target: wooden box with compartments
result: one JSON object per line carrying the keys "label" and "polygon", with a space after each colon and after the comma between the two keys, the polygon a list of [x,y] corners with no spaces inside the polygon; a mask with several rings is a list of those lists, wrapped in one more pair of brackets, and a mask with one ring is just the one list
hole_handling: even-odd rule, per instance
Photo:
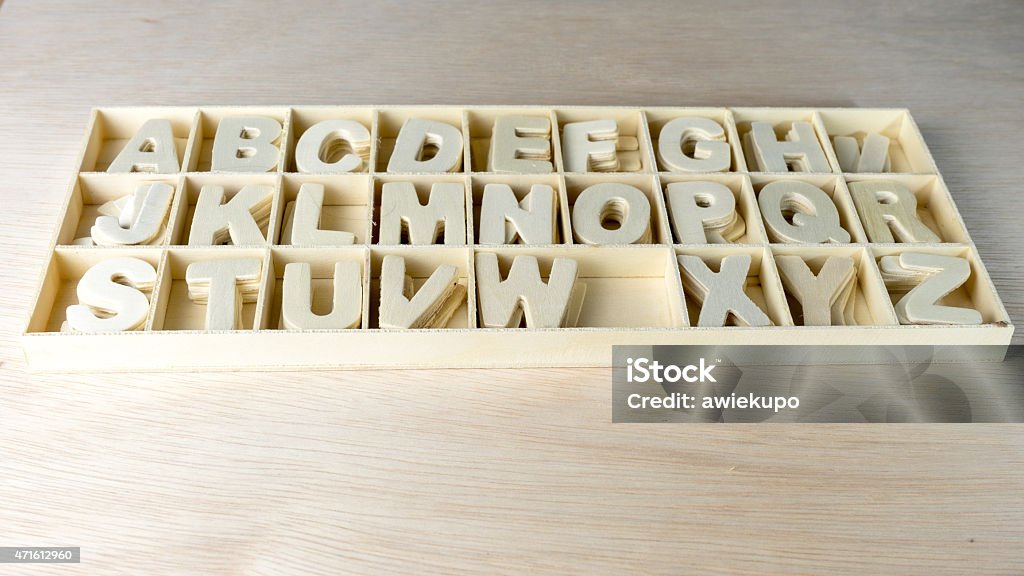
{"label": "wooden box with compartments", "polygon": [[294,370],[311,368],[609,366],[613,344],[1008,344],[1014,329],[909,111],[902,109],[538,107],[534,106],[315,106],[207,107],[95,108],[22,342],[31,368],[47,370]]}

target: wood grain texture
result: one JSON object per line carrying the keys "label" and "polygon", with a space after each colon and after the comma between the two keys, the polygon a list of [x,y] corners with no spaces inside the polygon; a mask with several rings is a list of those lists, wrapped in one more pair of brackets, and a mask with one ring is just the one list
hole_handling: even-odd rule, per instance
{"label": "wood grain texture", "polygon": [[[1020,174],[1023,147],[1024,3],[858,2],[840,6],[720,2],[689,5],[587,2],[569,6],[524,0],[501,7],[465,2],[442,5],[226,2],[205,11],[157,1],[75,3],[14,0],[0,10],[0,110],[6,133],[0,144],[0,278],[0,545],[80,545],[85,563],[3,571],[14,574],[255,574],[788,573],[1015,574],[1024,570],[1024,426],[612,426],[608,370],[496,370],[76,376],[26,374],[17,342],[70,178],[91,105],[290,103],[394,103],[906,106],[912,110],[1015,324],[1024,319]],[[247,39],[255,29],[267,36],[254,50]]]}

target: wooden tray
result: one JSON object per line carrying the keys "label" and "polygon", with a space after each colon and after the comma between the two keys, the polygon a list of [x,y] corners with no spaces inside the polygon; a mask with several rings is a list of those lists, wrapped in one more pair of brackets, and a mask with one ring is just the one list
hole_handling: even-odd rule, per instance
{"label": "wooden tray", "polygon": [[[79,162],[22,341],[30,367],[45,370],[161,370],[431,367],[610,366],[613,344],[1008,344],[1014,329],[909,111],[900,109],[535,107],[394,107],[236,107],[100,108],[93,110]],[[496,253],[503,269],[518,255],[535,255],[545,275],[556,258],[575,259],[587,293],[575,328],[480,328],[475,258],[480,253]],[[900,325],[878,268],[877,259],[909,250],[963,257],[970,262],[971,277],[942,302],[976,309],[984,319],[981,325]],[[68,305],[77,303],[76,286],[83,273],[98,262],[120,256],[139,257],[158,270],[144,327],[128,332],[81,333],[62,330]],[[308,262],[324,283],[338,260],[357,261],[363,285],[360,326],[344,330],[280,330],[282,268],[289,262]],[[465,191],[465,230],[458,230],[463,245],[382,245],[377,238],[382,186],[389,182],[412,182],[423,197],[434,182],[458,183]],[[411,276],[424,278],[439,264],[452,264],[469,295],[444,329],[382,330],[378,322],[380,268],[385,255],[404,255]],[[856,326],[798,326],[774,261],[779,254],[818,258],[836,255],[853,257],[857,265]],[[694,327],[700,304],[683,287],[676,256],[695,255],[712,264],[731,254],[749,254],[753,263],[746,290],[774,322],[772,327]],[[798,179],[824,189],[837,207],[851,244],[782,244],[769,242],[758,206],[758,193],[769,182]],[[185,246],[200,187],[218,183],[230,192],[252,182],[274,187],[274,198],[263,246]],[[521,195],[533,184],[547,184],[557,192],[557,245],[481,245],[476,227],[484,185],[506,183]],[[643,191],[651,206],[651,244],[584,245],[575,242],[571,217],[580,192],[602,182],[626,183]],[[205,306],[190,301],[184,273],[189,263],[242,256],[258,257],[263,267],[258,300],[243,307],[240,328],[228,331],[204,331]],[[665,188],[673,182],[712,181],[729,186],[748,228],[738,244],[679,244],[666,206]],[[102,204],[130,193],[141,183],[164,182],[175,190],[164,233],[155,245],[116,247],[75,245],[76,240],[87,236]],[[916,194],[919,218],[942,239],[940,243],[869,243],[849,191],[850,182],[899,180]],[[373,146],[361,169],[345,174],[299,174],[294,161],[295,144],[308,128],[328,119],[353,119],[369,129]],[[282,124],[277,165],[264,173],[210,172],[214,136],[221,120],[234,116],[266,116]],[[505,115],[541,116],[550,119],[553,171],[545,174],[489,173],[487,157],[495,119]],[[732,154],[728,172],[673,172],[661,163],[657,148],[661,129],[680,116],[712,119],[724,129]],[[459,170],[447,173],[388,173],[385,169],[404,121],[415,118],[443,121],[461,131],[464,144]],[[769,122],[781,138],[795,121],[810,123],[829,164],[830,172],[760,173],[742,143],[753,122]],[[621,136],[635,141],[637,149],[621,152],[629,172],[565,172],[560,139],[566,123],[614,118]],[[303,183],[323,183],[326,194],[320,227],[353,232],[357,243],[347,246],[293,246],[280,244],[285,209]],[[172,173],[108,173],[106,169],[147,119],[170,119],[181,171]],[[832,145],[834,136],[862,136],[870,131],[890,138],[890,173],[843,173]]]}

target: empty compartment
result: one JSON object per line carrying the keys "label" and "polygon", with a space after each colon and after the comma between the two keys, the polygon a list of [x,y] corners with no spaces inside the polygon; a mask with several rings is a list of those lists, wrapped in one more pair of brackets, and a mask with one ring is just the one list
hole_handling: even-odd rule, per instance
{"label": "empty compartment", "polygon": [[[374,177],[373,186],[372,229],[372,240],[374,244],[405,245],[411,244],[409,229],[410,218],[403,214],[399,242],[380,242],[381,222],[381,201],[384,185],[390,183],[408,183],[414,187],[419,205],[425,208],[429,204],[434,184],[445,183],[459,184],[462,188],[461,209],[465,223],[461,226],[449,224],[446,217],[443,225],[437,225],[436,234],[431,244],[465,245],[471,242],[467,235],[472,226],[472,213],[466,209],[467,191],[467,177],[461,174],[439,175],[379,175]],[[438,207],[443,205],[442,200],[436,200]],[[455,209],[453,207],[451,211],[454,216]],[[416,213],[415,209],[409,213]]]}
{"label": "empty compartment", "polygon": [[[150,184],[166,184],[174,190],[176,197],[179,180],[177,176],[168,177],[144,174],[113,174],[96,173],[81,175],[75,180],[57,239],[57,245],[92,244],[91,229],[95,224],[102,206],[135,193],[140,186],[144,187]],[[165,244],[168,236],[168,223],[174,198],[163,219],[162,232],[148,244],[155,245]]]}
{"label": "empty compartment", "polygon": [[[58,247],[52,255],[45,271],[39,293],[26,330],[28,333],[72,331],[64,325],[67,318],[67,308],[72,305],[79,304],[77,290],[79,282],[88,270],[101,262],[117,258],[134,258],[145,261],[152,266],[159,280],[161,269],[162,250],[156,247],[107,249],[94,247]],[[142,291],[150,301],[150,312],[143,327],[148,326],[151,321],[153,313],[153,292],[155,287],[145,287]],[[128,281],[122,280],[117,283],[131,285]],[[103,311],[98,311],[98,316],[104,316]]]}
{"label": "empty compartment", "polygon": [[[104,108],[95,110],[88,139],[79,170],[81,172],[105,172],[114,160],[149,119],[165,119],[170,121],[176,154],[179,168],[170,173],[178,173],[182,168],[186,160],[187,145],[196,113],[196,107],[134,107],[130,108]],[[147,141],[140,146],[140,151],[151,150],[155,143]],[[139,171],[133,167],[133,171]]]}
{"label": "empty compartment", "polygon": [[[765,247],[720,245],[722,246],[682,247],[676,248],[676,256],[686,255],[699,257],[713,273],[720,273],[723,259],[729,256],[746,254],[750,256],[750,264],[744,285],[743,291],[750,300],[765,313],[775,326],[792,326],[793,322],[784,296],[782,286],[769,249]],[[686,287],[684,282],[684,291],[690,326],[699,326],[698,320],[703,304],[694,292]],[[735,315],[731,313],[727,316],[726,326],[738,326]],[[680,270],[681,278],[684,273]]]}
{"label": "empty compartment", "polygon": [[[673,242],[668,224],[664,202],[658,178],[654,175],[626,174],[606,175],[588,174],[586,175],[568,175],[564,176],[565,190],[569,213],[570,229],[573,235],[573,243],[580,244],[586,243],[577,232],[574,218],[580,218],[579,222],[587,222],[598,224],[610,234],[599,233],[602,236],[607,236],[610,241],[601,243],[614,244],[668,244]],[[590,214],[576,216],[576,202],[587,189],[601,184],[621,184],[639,189],[647,200],[649,207],[649,215],[650,233],[647,240],[633,242],[616,240],[617,234],[624,224],[630,224],[631,214],[618,202],[605,203],[603,210]]]}
{"label": "empty compartment", "polygon": [[[226,264],[230,261],[241,259],[257,259],[260,263],[257,300],[243,302],[234,330],[251,330],[259,325],[266,325],[265,321],[256,323],[256,313],[258,308],[269,313],[269,307],[262,304],[261,300],[267,296],[269,253],[267,249],[251,248],[226,249],[186,247],[169,249],[156,297],[152,330],[175,331],[184,330],[207,331],[207,303],[194,301],[190,296],[186,273],[190,264],[201,262],[210,262]],[[236,284],[236,297],[238,288]]]}
{"label": "empty compartment", "polygon": [[[543,175],[488,174],[471,176],[472,218],[473,226],[472,235],[475,243],[481,244],[481,212],[485,188],[489,185],[505,185],[510,188],[518,203],[523,201],[535,185],[545,185],[551,187],[555,194],[554,213],[554,244],[568,243],[568,239],[571,235],[569,226],[568,205],[564,191],[561,185],[561,179],[555,175]],[[526,244],[523,239],[518,233],[511,244]]]}
{"label": "empty compartment", "polygon": [[[881,258],[885,256],[897,256],[905,252],[917,252],[963,258],[970,262],[970,275],[966,282],[941,299],[937,303],[941,305],[975,309],[981,314],[983,324],[1010,325],[1010,319],[996,292],[990,277],[975,250],[968,246],[917,246],[888,244],[890,245],[874,245],[868,248],[881,269]],[[893,306],[908,292],[909,288],[888,283],[885,286]]]}
{"label": "empty compartment", "polygon": [[[712,121],[720,127],[724,134],[724,141],[729,148],[729,163],[727,169],[714,171],[728,171],[737,172],[744,171],[732,149],[732,144],[737,138],[735,126],[730,111],[725,108],[667,108],[657,107],[644,110],[649,131],[650,139],[658,170],[662,172],[681,172],[671,166],[665,164],[659,151],[660,141],[662,130],[666,124],[681,118],[695,118]],[[694,149],[699,140],[689,139],[681,145],[683,154],[690,158],[694,158]],[[708,170],[698,170],[695,172],[708,172]]]}
{"label": "empty compartment", "polygon": [[838,172],[838,166],[831,148],[828,138],[814,109],[808,108],[731,108],[738,138],[733,144],[734,152],[749,172],[770,172],[759,165],[753,151],[751,139],[746,136],[751,133],[753,122],[765,122],[772,126],[777,141],[782,142],[788,140],[788,134],[796,121],[810,124],[815,134],[816,142],[828,164],[827,169],[821,170],[804,170],[797,161],[787,160],[788,172]]}
{"label": "empty compartment", "polygon": [[934,162],[916,124],[907,110],[901,109],[839,108],[827,108],[817,110],[822,123],[831,142],[838,136],[856,138],[859,150],[863,147],[865,137],[869,134],[878,134],[889,139],[888,155],[890,167],[887,172],[902,173],[933,174],[937,172]]}
{"label": "empty compartment", "polygon": [[285,171],[294,173],[307,172],[298,168],[295,159],[296,146],[310,128],[326,121],[341,120],[356,122],[364,128],[369,135],[370,146],[363,150],[354,150],[349,142],[337,137],[327,138],[321,142],[319,158],[322,162],[329,163],[337,162],[347,154],[355,153],[363,159],[361,165],[350,172],[367,173],[373,165],[374,120],[375,110],[369,107],[315,106],[303,106],[292,108],[289,127]]}
{"label": "empty compartment", "polygon": [[[829,257],[852,258],[856,277],[852,281],[854,286],[840,320],[834,317],[831,325],[897,325],[898,322],[871,253],[864,247],[842,246],[799,247],[795,246],[775,246],[771,248],[777,266],[780,256],[795,256],[802,259],[812,274],[819,275]],[[803,309],[798,298],[788,289],[784,280],[782,283],[791,315],[796,326],[805,325]],[[780,271],[780,281],[784,274]]]}
{"label": "empty compartment", "polygon": [[[851,174],[846,176],[847,187],[855,182],[870,181],[894,182],[910,190],[916,199],[916,216],[930,230],[939,237],[940,242],[951,243],[966,243],[970,241],[966,228],[949,192],[941,177],[932,175],[904,175],[900,174],[884,175],[859,175]],[[900,235],[893,230],[891,221],[887,221],[895,243],[900,241]],[[869,223],[865,221],[865,217],[858,212],[860,221],[866,233],[869,229]],[[884,243],[886,241],[866,236],[868,242]],[[890,202],[886,199],[883,204]]]}
{"label": "empty compartment", "polygon": [[324,195],[319,224],[319,230],[348,232],[354,235],[354,244],[368,244],[370,240],[370,207],[372,192],[370,176],[355,174],[323,175],[287,174],[282,177],[282,219],[277,241],[281,245],[290,245],[290,232],[294,219],[294,204],[304,184],[323,185]]}
{"label": "empty compartment", "polygon": [[[720,174],[716,173],[696,174],[663,174],[658,177],[665,197],[666,213],[672,233],[672,242],[678,244],[692,243],[684,241],[681,232],[682,222],[675,222],[668,188],[674,183],[692,183],[709,182],[725,186],[732,193],[736,211],[743,221],[744,233],[732,244],[765,244],[767,240],[762,224],[759,210],[749,176],[742,174]],[[690,206],[683,205],[677,208],[680,213],[680,218],[687,218],[693,211]],[[694,208],[710,205],[707,200],[698,197]],[[704,239],[708,239],[706,231]]]}
{"label": "empty compartment", "polygon": [[[462,153],[460,159],[452,172],[463,172],[468,163],[466,159],[467,154],[466,131],[463,121],[463,109],[458,107],[436,106],[427,107],[387,107],[378,109],[378,113],[376,141],[377,145],[375,168],[376,172],[388,172],[388,166],[395,148],[398,136],[407,121],[417,119],[439,122],[455,128],[462,136]],[[436,145],[426,142],[421,148],[418,160],[425,161],[435,157],[439,150]]]}
{"label": "empty compartment", "polygon": [[[555,259],[575,259],[577,266],[577,282],[586,285],[576,327],[662,328],[687,326],[679,276],[671,248],[658,246],[617,246],[613,247],[565,246],[545,247],[512,246],[502,248],[476,247],[475,254],[496,253],[501,279],[506,281],[515,256],[528,255],[537,259],[542,280],[547,283]],[[479,302],[480,270],[477,266],[477,289]],[[525,317],[520,327],[525,327]]]}
{"label": "empty compartment", "polygon": [[448,329],[476,328],[475,313],[475,286],[472,274],[471,252],[469,248],[453,246],[400,246],[374,247],[370,250],[370,267],[368,309],[366,313],[369,328],[380,328],[381,282],[381,272],[385,256],[397,256],[404,259],[406,276],[410,278],[413,292],[412,299],[440,266],[453,266],[456,270],[456,282],[466,290],[464,298],[443,328]]}
{"label": "empty compartment", "polygon": [[[489,172],[493,171],[489,164],[490,150],[495,121],[500,117],[519,116],[544,119],[549,122],[548,149],[550,154],[551,172],[555,172],[556,160],[555,142],[553,135],[557,130],[557,120],[550,109],[532,107],[512,108],[483,106],[466,109],[466,114],[469,139],[470,165],[473,172]],[[538,138],[541,137],[519,134],[523,137]]]}
{"label": "empty compartment", "polygon": [[[827,175],[797,174],[760,175],[755,174],[750,176],[755,198],[758,203],[758,212],[761,216],[766,236],[771,243],[793,243],[775,235],[763,219],[764,215],[760,208],[760,195],[765,186],[773,182],[784,181],[797,181],[809,184],[823,191],[827,196],[838,213],[840,227],[850,235],[850,242],[866,242],[867,238],[865,234],[848,189],[842,177]],[[783,214],[788,224],[793,224],[794,211],[783,210]]]}
{"label": "empty compartment", "polygon": [[[651,154],[650,138],[642,112],[638,109],[629,108],[569,107],[554,110],[557,121],[558,137],[561,147],[560,163],[557,167],[559,171],[570,172],[652,172],[656,169]],[[566,142],[564,132],[566,124],[597,121],[610,120],[615,122],[618,133],[615,156],[617,160],[617,166],[595,169],[594,158],[590,159],[586,170],[571,170],[572,166],[567,165],[565,156]],[[590,141],[596,140],[591,136]]]}
{"label": "empty compartment", "polygon": [[285,328],[282,316],[282,301],[284,290],[284,274],[286,265],[294,263],[305,263],[310,265],[311,283],[312,313],[322,316],[330,314],[333,310],[334,298],[334,281],[335,267],[338,262],[352,262],[358,264],[360,289],[358,294],[351,294],[343,297],[359,300],[360,321],[356,328],[365,328],[368,324],[367,311],[368,287],[368,250],[364,245],[351,247],[274,247],[271,253],[271,271],[268,275],[267,290],[268,296],[263,305],[269,307],[267,313],[267,324],[263,326],[262,330],[281,330]]}
{"label": "empty compartment", "polygon": [[[274,243],[277,238],[283,208],[280,201],[280,177],[274,174],[193,174],[184,177],[184,184],[175,204],[172,208],[173,213],[171,223],[172,230],[170,241],[171,245],[187,245],[194,221],[197,203],[201,192],[204,186],[219,186],[224,188],[224,203],[230,202],[243,188],[250,185],[267,186],[273,189],[269,216],[264,217],[263,212],[265,206],[256,206],[254,217],[264,238],[259,244]],[[233,245],[232,239],[228,238],[224,244]]]}
{"label": "empty compartment", "polygon": [[[281,107],[227,106],[223,107],[204,107],[200,109],[194,129],[191,143],[192,149],[190,153],[188,171],[193,172],[212,172],[211,164],[214,141],[221,122],[226,118],[245,117],[271,118],[281,124],[281,131],[272,143],[278,150],[277,160],[274,166],[267,168],[264,172],[280,172],[283,166],[284,154],[288,140],[289,120],[289,109]],[[259,138],[260,134],[255,130],[247,130],[243,128],[237,136],[244,139]],[[244,158],[247,152],[241,150],[237,152],[238,158]]]}

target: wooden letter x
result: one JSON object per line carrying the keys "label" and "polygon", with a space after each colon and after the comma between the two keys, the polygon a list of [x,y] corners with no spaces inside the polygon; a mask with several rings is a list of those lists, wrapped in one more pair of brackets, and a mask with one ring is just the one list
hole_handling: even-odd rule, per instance
{"label": "wooden letter x", "polygon": [[735,254],[722,259],[719,273],[714,273],[700,257],[688,255],[679,256],[678,260],[681,266],[686,284],[690,286],[695,296],[702,304],[698,321],[698,327],[724,327],[731,312],[740,326],[769,326],[773,324],[768,317],[744,292],[747,274],[751,263],[751,256],[747,254]]}

